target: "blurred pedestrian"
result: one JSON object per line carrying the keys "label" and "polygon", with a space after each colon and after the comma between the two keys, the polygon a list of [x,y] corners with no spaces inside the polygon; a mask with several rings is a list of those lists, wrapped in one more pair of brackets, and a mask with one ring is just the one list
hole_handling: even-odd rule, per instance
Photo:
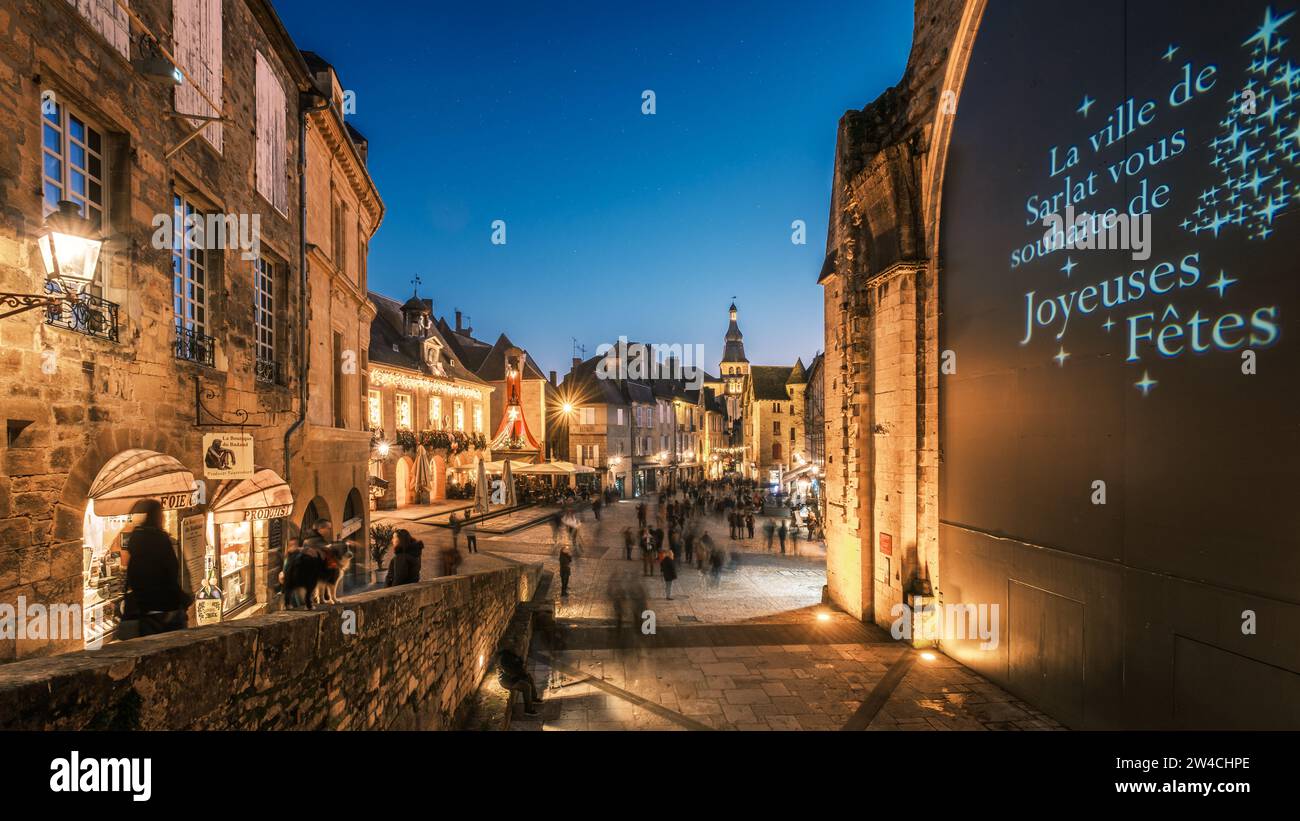
{"label": "blurred pedestrian", "polygon": [[667,600],[673,600],[672,593],[672,586],[677,577],[675,553],[670,549],[663,552],[660,559],[660,572],[665,584],[665,595]]}
{"label": "blurred pedestrian", "polygon": [[573,559],[572,553],[567,545],[561,551],[559,558],[559,569],[562,587],[561,592],[562,598],[567,598]]}

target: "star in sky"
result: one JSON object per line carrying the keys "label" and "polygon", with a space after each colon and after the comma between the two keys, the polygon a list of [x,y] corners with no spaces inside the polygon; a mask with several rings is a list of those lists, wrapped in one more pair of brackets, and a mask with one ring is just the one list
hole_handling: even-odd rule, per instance
{"label": "star in sky", "polygon": [[1088,114],[1091,107],[1096,102],[1096,100],[1085,94],[1080,106],[1076,111],[1086,117]]}
{"label": "star in sky", "polygon": [[1268,180],[1273,178],[1277,174],[1272,174],[1265,176],[1261,176],[1257,167],[1252,178],[1248,183],[1243,178],[1242,182],[1244,187],[1249,188],[1257,198],[1259,194],[1259,189],[1262,184]]}
{"label": "star in sky", "polygon": [[1060,270],[1066,273],[1068,278],[1071,274],[1073,269],[1077,267],[1077,263],[1074,263],[1071,257],[1067,256],[1067,262]]}
{"label": "star in sky", "polygon": [[1237,279],[1227,277],[1226,272],[1221,270],[1217,281],[1206,286],[1212,290],[1217,290],[1219,297],[1222,298],[1228,286],[1238,281]]}
{"label": "star in sky", "polygon": [[1279,200],[1270,195],[1268,200],[1268,204],[1257,211],[1256,215],[1263,217],[1271,224],[1276,213],[1281,210],[1285,206],[1287,198]]}
{"label": "star in sky", "polygon": [[1052,359],[1055,359],[1060,367],[1064,367],[1065,360],[1069,358],[1070,354],[1066,352],[1062,345],[1057,355]]}
{"label": "star in sky", "polygon": [[1143,378],[1134,385],[1143,393],[1143,397],[1149,395],[1150,391],[1158,382],[1150,377],[1149,372],[1144,371]]}

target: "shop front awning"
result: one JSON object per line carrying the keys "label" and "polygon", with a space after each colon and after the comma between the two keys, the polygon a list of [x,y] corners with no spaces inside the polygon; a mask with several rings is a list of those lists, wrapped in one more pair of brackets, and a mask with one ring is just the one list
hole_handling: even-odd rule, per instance
{"label": "shop front awning", "polygon": [[291,489],[277,473],[269,469],[259,468],[251,478],[236,480],[228,480],[219,485],[212,498],[210,509],[216,523],[232,523],[283,518],[291,515],[294,501]]}
{"label": "shop front awning", "polygon": [[111,459],[98,474],[88,493],[95,514],[101,516],[119,516],[129,514],[136,503],[146,499],[155,499],[161,502],[164,509],[177,510],[191,507],[196,486],[194,475],[174,457],[148,450],[134,449],[124,451]]}

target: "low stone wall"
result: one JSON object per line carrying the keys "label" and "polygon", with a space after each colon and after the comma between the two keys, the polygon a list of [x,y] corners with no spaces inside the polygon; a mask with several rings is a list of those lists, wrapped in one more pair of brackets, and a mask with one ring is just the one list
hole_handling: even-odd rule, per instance
{"label": "low stone wall", "polygon": [[102,649],[0,665],[0,729],[142,729],[303,730],[328,729],[440,730],[454,727],[466,698],[475,691],[520,601],[528,601],[537,586],[541,566],[516,566],[366,593],[327,609],[286,612],[109,645]]}

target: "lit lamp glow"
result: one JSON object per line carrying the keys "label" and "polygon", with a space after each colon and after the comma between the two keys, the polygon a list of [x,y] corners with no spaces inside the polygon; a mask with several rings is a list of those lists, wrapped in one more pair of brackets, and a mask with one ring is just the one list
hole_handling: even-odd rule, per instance
{"label": "lit lamp glow", "polygon": [[387,458],[390,451],[390,445],[386,442],[379,442],[376,447],[376,451],[380,458]]}
{"label": "lit lamp glow", "polygon": [[61,289],[69,293],[78,293],[93,281],[102,246],[102,240],[93,236],[93,229],[89,221],[83,218],[76,203],[67,200],[59,202],[59,210],[46,219],[46,232],[40,236],[38,242],[48,280],[59,283]]}

